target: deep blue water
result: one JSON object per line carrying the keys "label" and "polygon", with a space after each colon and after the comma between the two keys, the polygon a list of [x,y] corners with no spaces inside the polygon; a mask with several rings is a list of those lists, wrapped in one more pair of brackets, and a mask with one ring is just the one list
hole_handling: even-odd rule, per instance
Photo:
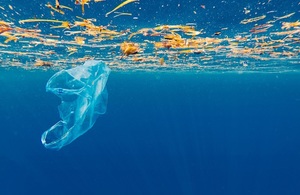
{"label": "deep blue water", "polygon": [[7,70],[2,69],[0,80],[0,108],[1,112],[0,161],[0,195],[28,194],[32,195],[101,194],[109,195],[114,194],[174,194],[237,195],[244,194],[255,195],[270,194],[274,195],[289,194],[300,194],[300,73],[220,73],[216,72],[196,73],[122,73],[112,72],[107,83],[109,97],[107,113],[99,118],[92,129],[72,143],[58,151],[52,151],[44,148],[40,141],[41,134],[59,120],[57,107],[60,102],[56,96],[45,92],[45,84],[54,72]]}

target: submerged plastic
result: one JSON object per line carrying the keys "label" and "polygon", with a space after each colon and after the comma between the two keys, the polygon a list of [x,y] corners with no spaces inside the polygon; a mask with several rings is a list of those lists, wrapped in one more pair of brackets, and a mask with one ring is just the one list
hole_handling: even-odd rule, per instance
{"label": "submerged plastic", "polygon": [[105,87],[110,71],[110,69],[106,66],[104,62],[99,61],[89,60],[82,65],[71,69],[61,71],[52,76],[47,83],[46,87],[46,91],[49,91],[60,97],[62,101],[58,108],[60,114],[61,120],[54,125],[42,134],[41,141],[46,148],[58,150],[67,145],[90,129],[94,124],[98,116],[106,112],[107,100],[108,95]]}

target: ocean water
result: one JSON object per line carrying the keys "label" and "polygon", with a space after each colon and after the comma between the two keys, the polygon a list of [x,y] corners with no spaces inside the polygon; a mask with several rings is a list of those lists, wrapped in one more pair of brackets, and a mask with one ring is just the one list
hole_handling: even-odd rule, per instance
{"label": "ocean water", "polygon": [[300,77],[299,73],[243,73],[234,72],[178,73],[112,72],[107,84],[109,99],[107,113],[99,118],[92,129],[69,145],[58,151],[46,150],[40,142],[40,135],[58,120],[57,106],[60,102],[54,95],[45,92],[45,84],[54,72],[16,70],[7,72],[2,70],[0,84],[1,103],[0,170],[0,194],[210,194],[298,194],[300,190],[300,141],[300,93],[299,89]]}
{"label": "ocean water", "polygon": [[[140,0],[129,3],[112,14],[106,15],[124,0],[89,1],[83,14],[82,5],[75,5],[73,0],[60,0],[60,4],[70,8],[61,8],[62,14],[46,6],[46,1],[3,0],[0,5],[0,185],[0,195],[148,195],[287,195],[300,195],[300,22],[300,2],[296,0],[247,0],[243,1],[223,0],[184,1],[180,0]],[[57,107],[61,102],[57,96],[46,92],[45,86],[50,77],[60,70],[80,65],[88,59],[103,60],[112,70],[107,83],[108,101],[106,114],[100,116],[90,130],[70,144],[57,151],[46,149],[41,142],[41,135],[60,119]],[[122,48],[121,43],[131,43],[137,51],[128,54]],[[56,28],[68,21],[71,27]],[[31,21],[37,19],[54,21]],[[50,4],[54,6],[56,2],[51,0]]]}

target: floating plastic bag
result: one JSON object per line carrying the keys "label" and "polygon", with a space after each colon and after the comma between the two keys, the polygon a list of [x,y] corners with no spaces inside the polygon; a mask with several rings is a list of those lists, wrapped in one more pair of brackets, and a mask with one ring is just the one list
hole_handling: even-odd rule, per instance
{"label": "floating plastic bag", "polygon": [[42,134],[41,141],[46,148],[59,150],[64,146],[69,144],[90,129],[94,124],[98,116],[106,112],[107,98],[108,95],[105,87],[110,71],[110,70],[103,62],[99,61],[89,60],[82,65],[71,69],[60,71],[52,76],[47,83],[46,87],[46,91],[49,91],[60,97],[62,101],[58,108],[60,114],[61,120]]}

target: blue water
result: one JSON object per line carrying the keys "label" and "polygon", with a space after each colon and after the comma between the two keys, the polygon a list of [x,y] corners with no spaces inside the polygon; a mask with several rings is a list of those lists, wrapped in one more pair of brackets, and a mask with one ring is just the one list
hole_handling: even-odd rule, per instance
{"label": "blue water", "polygon": [[45,84],[55,71],[2,70],[0,74],[0,97],[1,123],[0,150],[0,195],[37,194],[49,195],[84,194],[94,195],[135,194],[201,194],[210,195],[271,194],[275,195],[288,194],[300,194],[300,89],[300,73],[238,73],[234,72],[172,73],[128,73],[112,72],[107,85],[109,97],[107,113],[99,118],[93,128],[71,144],[58,151],[46,150],[40,141],[41,134],[59,120],[57,108],[60,101],[55,95],[45,92]]}
{"label": "blue water", "polygon": [[[72,143],[58,151],[45,149],[40,140],[42,134],[60,119],[57,107],[61,100],[53,94],[45,92],[46,81],[57,71],[51,70],[26,70],[14,68],[5,69],[1,66],[11,66],[5,62],[18,62],[20,57],[1,53],[0,62],[0,195],[134,195],[283,195],[300,195],[300,95],[299,48],[299,42],[288,45],[294,48],[295,56],[278,59],[276,66],[269,61],[254,61],[252,65],[242,58],[213,57],[216,60],[211,69],[217,71],[189,72],[117,72],[113,70],[107,83],[108,97],[107,113],[99,118],[92,129]],[[266,35],[275,40],[284,39],[280,36],[270,36],[270,32],[282,31],[282,22],[296,22],[299,17],[299,0],[255,0],[235,1],[205,0],[201,1],[163,0],[142,0],[138,3],[130,3],[117,11],[133,13],[131,17],[105,17],[106,13],[122,2],[122,0],[93,3],[85,7],[85,15],[82,15],[81,7],[74,4],[73,0],[60,0],[61,4],[74,8],[74,12],[66,11],[65,15],[56,14],[52,16],[49,9],[44,6],[49,1],[29,1],[25,5],[23,0],[2,0],[0,18],[17,26],[41,29],[44,34],[60,33],[62,39],[71,40],[75,37],[67,37],[62,29],[49,29],[52,24],[47,23],[19,24],[19,20],[34,18],[54,19],[72,22],[80,20],[75,16],[97,19],[96,25],[110,26],[117,30],[130,29],[132,33],[142,28],[152,28],[159,25],[182,25],[195,22],[197,31],[203,29],[203,37],[211,37],[216,31],[223,31],[219,38],[234,37],[244,32],[252,39],[256,36],[248,31],[256,25],[263,24],[275,18],[296,12],[293,16],[277,21]],[[11,42],[9,47],[1,47],[1,51],[23,51],[27,43]],[[239,24],[243,19],[257,17],[265,14],[267,19],[244,25]],[[42,48],[34,47],[33,51],[55,50],[59,55],[66,52],[64,47],[47,47]],[[46,60],[52,62],[55,57],[68,60],[85,56],[85,47],[80,55],[65,56],[55,55]],[[37,57],[25,56],[32,67]],[[104,60],[108,61],[121,56],[120,50],[116,48],[117,55]],[[98,54],[92,52],[86,54],[98,58]],[[144,42],[135,36],[132,41]],[[5,37],[1,36],[0,43],[4,44]],[[244,60],[249,67],[242,67]],[[266,69],[259,69],[261,62]],[[116,44],[125,41],[116,39]],[[245,15],[245,9],[252,11]],[[295,33],[294,37],[297,41],[299,36]],[[199,65],[205,65],[200,59]],[[290,59],[294,64],[287,64]],[[233,65],[241,67],[236,70]]]}

